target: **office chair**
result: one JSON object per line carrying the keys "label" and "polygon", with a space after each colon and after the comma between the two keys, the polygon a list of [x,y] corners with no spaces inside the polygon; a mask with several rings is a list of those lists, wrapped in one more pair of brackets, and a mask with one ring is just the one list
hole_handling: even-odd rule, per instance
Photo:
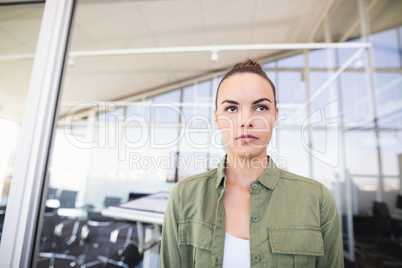
{"label": "office chair", "polygon": [[75,267],[83,262],[84,253],[83,246],[79,244],[80,234],[82,233],[81,229],[83,225],[81,221],[77,219],[65,219],[62,217],[58,216],[56,210],[48,215],[45,214],[44,222],[41,239],[40,251],[38,257],[37,267]]}
{"label": "office chair", "polygon": [[[395,230],[394,234],[395,236],[399,241],[400,246],[402,246],[402,222],[400,219],[396,219],[394,222],[395,225],[394,230]],[[402,196],[400,193],[397,197],[396,204],[396,214],[401,215],[402,215]]]}
{"label": "office chair", "polygon": [[48,187],[47,198],[50,199],[58,199],[57,192],[58,194],[58,190],[56,188]]}
{"label": "office chair", "polygon": [[55,232],[54,232],[56,225],[60,223],[61,222],[61,218],[57,213],[57,211],[53,211],[49,212],[45,212],[44,214],[42,231],[41,236],[41,241],[39,249],[40,252],[51,252],[55,249],[56,245],[55,236]]}
{"label": "office chair", "polygon": [[385,236],[389,236],[392,231],[391,229],[392,225],[392,219],[387,204],[383,202],[379,202],[375,201],[373,203],[372,211],[373,215],[373,219],[376,231],[376,236],[378,240],[380,240]]}
{"label": "office chair", "polygon": [[124,263],[128,265],[128,267],[134,267],[140,263],[143,258],[143,254],[140,254],[138,250],[138,244],[134,238],[133,240],[133,235],[136,230],[135,225],[128,223],[120,223],[122,224],[113,230],[110,236],[110,241],[112,245],[112,254],[106,258],[103,259],[103,261],[113,264],[120,263]]}
{"label": "office chair", "polygon": [[402,209],[402,196],[400,193],[397,197],[396,204],[396,208],[401,209]]}
{"label": "office chair", "polygon": [[115,227],[116,223],[115,225],[113,218],[105,217],[96,212],[92,212],[88,214],[89,218],[88,219],[82,228],[79,244],[84,245],[85,249],[84,256],[85,254],[85,262],[81,267],[93,267],[87,265],[95,265],[98,261],[98,256],[103,256],[108,255],[110,250],[109,241],[110,234]]}
{"label": "office chair", "polygon": [[59,197],[60,204],[60,208],[75,208],[75,204],[78,191],[63,190],[62,191]]}
{"label": "office chair", "polygon": [[103,202],[105,208],[109,207],[110,206],[116,205],[121,203],[121,198],[115,197],[105,197],[104,202],[104,204]]}
{"label": "office chair", "polygon": [[83,268],[108,267],[115,267],[132,268],[139,264],[142,259],[142,255],[138,251],[137,243],[133,239],[133,233],[135,230],[135,226],[129,223],[115,222],[110,224],[89,222],[88,229],[88,235],[86,243],[88,246],[86,254],[86,262],[80,266]]}

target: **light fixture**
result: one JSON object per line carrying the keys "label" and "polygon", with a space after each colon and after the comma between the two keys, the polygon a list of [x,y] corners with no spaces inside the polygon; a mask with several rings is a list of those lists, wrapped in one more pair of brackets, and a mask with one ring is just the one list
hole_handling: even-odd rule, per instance
{"label": "light fixture", "polygon": [[68,59],[68,64],[70,67],[74,67],[75,65],[75,61],[74,57],[71,57],[71,55]]}
{"label": "light fixture", "polygon": [[219,58],[218,52],[216,51],[212,51],[211,57],[211,61],[213,62],[217,62]]}

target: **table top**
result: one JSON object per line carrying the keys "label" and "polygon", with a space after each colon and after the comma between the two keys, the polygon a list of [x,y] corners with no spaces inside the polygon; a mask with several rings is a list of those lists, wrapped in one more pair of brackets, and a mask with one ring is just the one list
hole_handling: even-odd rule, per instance
{"label": "table top", "polygon": [[117,205],[108,207],[102,211],[102,215],[115,218],[120,219],[135,221],[146,223],[162,225],[165,211],[169,194],[167,193],[158,193],[137,199]]}

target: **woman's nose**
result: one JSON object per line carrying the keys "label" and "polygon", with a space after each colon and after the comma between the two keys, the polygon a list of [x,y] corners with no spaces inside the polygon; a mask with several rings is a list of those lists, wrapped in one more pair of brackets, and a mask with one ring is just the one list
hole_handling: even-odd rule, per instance
{"label": "woman's nose", "polygon": [[248,127],[252,127],[253,126],[251,121],[247,121],[249,122],[242,123],[241,126],[244,127],[247,125]]}
{"label": "woman's nose", "polygon": [[252,115],[248,114],[244,114],[243,116],[242,114],[241,123],[242,121],[241,126],[242,127],[253,127],[253,122]]}

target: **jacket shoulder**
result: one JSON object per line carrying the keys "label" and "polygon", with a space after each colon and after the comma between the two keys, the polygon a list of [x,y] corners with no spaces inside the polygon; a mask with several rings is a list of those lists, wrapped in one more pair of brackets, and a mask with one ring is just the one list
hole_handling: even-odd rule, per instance
{"label": "jacket shoulder", "polygon": [[216,174],[217,168],[215,168],[208,171],[203,172],[198,174],[192,175],[186,178],[179,182],[183,185],[181,186],[183,186],[187,184],[190,184],[195,182],[208,180],[216,177]]}
{"label": "jacket shoulder", "polygon": [[322,186],[323,185],[319,182],[313,179],[292,173],[284,170],[280,170],[280,178],[286,180],[297,182],[304,184],[306,186],[317,187],[321,188]]}

